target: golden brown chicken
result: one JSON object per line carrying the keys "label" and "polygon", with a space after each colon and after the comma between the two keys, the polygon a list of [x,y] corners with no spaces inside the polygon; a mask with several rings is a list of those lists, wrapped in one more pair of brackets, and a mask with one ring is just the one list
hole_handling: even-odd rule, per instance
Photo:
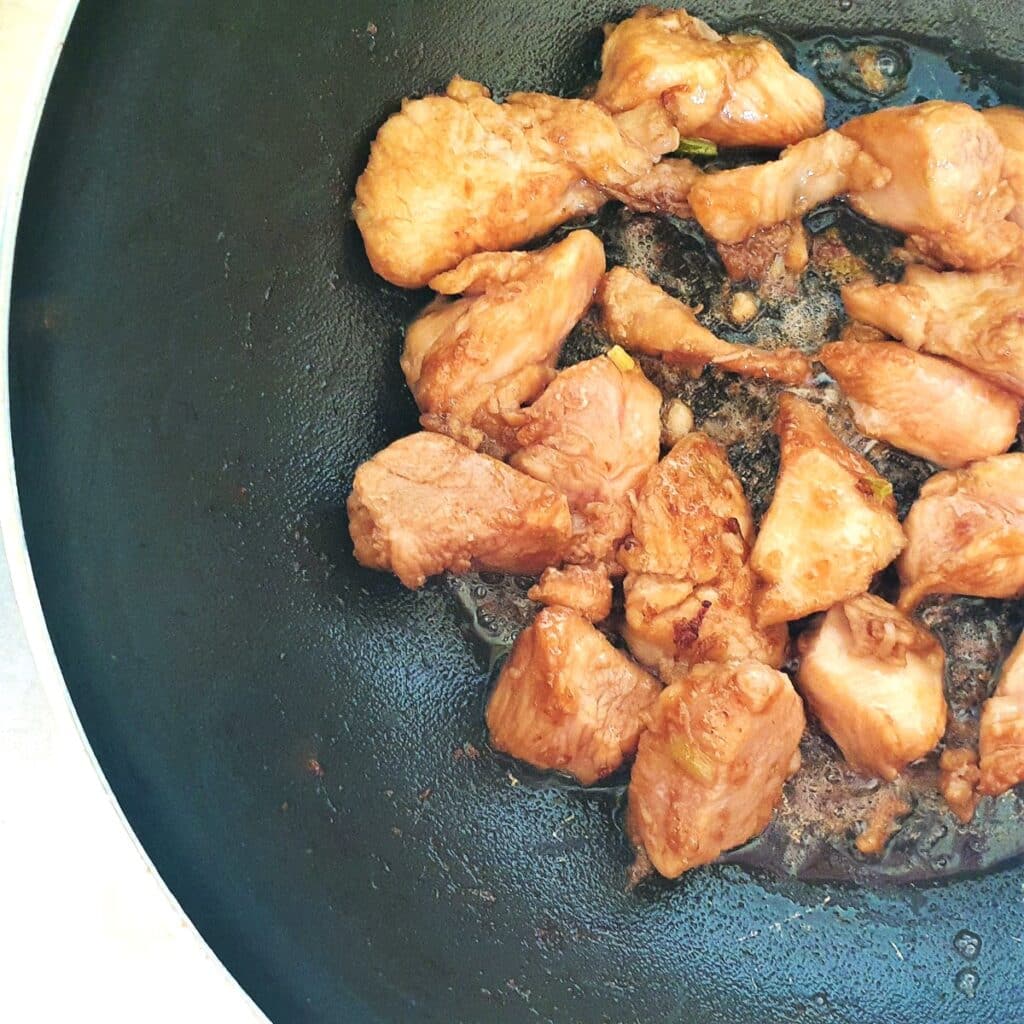
{"label": "golden brown chicken", "polygon": [[635,752],[645,713],[661,692],[661,684],[608,642],[587,620],[565,608],[545,608],[518,638],[501,672],[485,715],[493,747],[542,769],[565,771],[587,786],[614,771]]}
{"label": "golden brown chicken", "polygon": [[1005,452],[1015,441],[1020,414],[1019,401],[1015,396],[956,364],[911,350],[897,343],[841,341],[824,346],[817,357],[839,385],[849,401],[857,427],[863,434],[881,439],[942,466],[952,469],[985,457]]}
{"label": "golden brown chicken", "polygon": [[964,824],[969,823],[973,817],[980,798],[977,789],[980,778],[977,751],[966,747],[947,747],[941,754],[939,762],[939,789],[953,814]]}
{"label": "golden brown chicken", "polygon": [[863,458],[842,444],[829,429],[822,414],[806,401],[786,392],[782,395],[775,429],[780,438],[781,465],[772,502],[765,516],[751,556],[751,566],[765,583],[757,604],[758,621],[765,626],[798,619],[866,591],[874,574],[889,564],[903,548],[905,540],[896,515],[891,485]]}
{"label": "golden brown chicken", "polygon": [[985,703],[981,712],[979,745],[980,769],[979,793],[997,797],[1024,780],[1024,634],[1023,634],[1004,664],[994,694]]}
{"label": "golden brown chicken", "polygon": [[848,191],[880,188],[890,180],[891,172],[862,150],[857,143],[835,131],[828,132],[792,145],[775,161],[704,175],[689,191],[689,204],[698,223],[716,241],[731,244],[740,242],[765,227],[799,218],[818,205]]}
{"label": "golden brown chicken", "polygon": [[706,138],[722,146],[783,147],[824,130],[824,98],[814,85],[791,68],[774,45],[762,37],[735,35],[722,37],[703,22],[680,9],[662,11],[647,6],[619,24],[607,28],[602,54],[602,75],[593,99],[614,112],[629,110],[656,99],[666,106],[682,136]]}
{"label": "golden brown chicken", "polygon": [[723,449],[701,432],[684,436],[648,476],[637,498],[630,534],[619,549],[619,561],[628,573],[625,583],[626,621],[622,632],[632,652],[641,662],[664,672],[677,665],[753,658],[777,666],[784,660],[787,636],[785,627],[761,630],[753,622],[754,582],[746,561],[753,530],[750,509],[739,480],[730,467]]}
{"label": "golden brown chicken", "polygon": [[422,413],[421,422],[426,428],[446,433],[469,446],[502,456],[509,449],[508,417],[539,396],[554,375],[553,367],[565,338],[588,307],[605,267],[603,245],[590,231],[575,231],[559,242],[537,252],[483,253],[467,258],[455,269],[432,279],[432,286],[445,296],[462,293],[459,299],[438,298],[408,327],[400,365]]}
{"label": "golden brown chicken", "polygon": [[584,563],[597,562],[612,558],[614,546],[628,530],[630,497],[656,463],[660,454],[661,394],[628,357],[623,370],[605,355],[563,369],[541,397],[532,405],[509,419],[514,424],[511,465],[567,494],[577,537],[567,559]]}
{"label": "golden brown chicken", "polygon": [[[603,109],[593,102],[529,93],[510,94],[504,103],[494,103],[483,85],[454,78],[445,95],[404,101],[402,109],[382,126],[372,144],[369,161],[357,184],[353,212],[375,272],[402,287],[419,287],[476,252],[512,249],[575,217],[596,211],[606,199],[600,188],[623,189],[649,172],[659,156],[676,148],[679,136],[662,111],[647,106],[639,115],[621,119],[626,131]],[[639,143],[628,132],[643,136]]]}
{"label": "golden brown chicken", "polygon": [[747,346],[731,344],[718,338],[699,323],[693,310],[652,283],[639,272],[622,267],[615,267],[602,279],[597,298],[602,307],[602,325],[611,339],[628,350],[662,357],[666,362],[683,367],[696,374],[709,364],[722,370],[756,378],[769,378],[788,384],[806,383],[811,377],[810,363],[801,352],[787,348],[770,351]]}
{"label": "golden brown chicken", "polygon": [[723,665],[700,665],[662,692],[648,715],[649,725],[641,737],[629,787],[627,828],[632,839],[660,874],[671,879],[754,837],[766,827],[781,798],[784,782],[800,766],[799,743],[805,723],[802,705],[787,676],[758,662],[748,661]]}
{"label": "golden brown chicken", "polygon": [[365,566],[394,572],[407,587],[417,589],[428,577],[446,570],[458,573],[476,569],[529,574],[561,561],[571,538],[572,520],[564,494],[490,457],[471,450],[442,435],[423,432],[399,439],[357,469],[348,503],[349,526],[357,561]]}
{"label": "golden brown chicken", "polygon": [[689,160],[680,158],[666,158],[657,163],[647,174],[621,189],[605,189],[606,194],[619,200],[636,212],[665,214],[688,220],[693,215],[688,199],[692,187],[704,177],[703,171]]}
{"label": "golden brown chicken", "polygon": [[960,470],[939,472],[924,484],[904,523],[908,543],[897,565],[903,586],[898,606],[905,611],[912,610],[929,594],[958,594],[983,597],[1008,598],[1024,595],[1024,453],[1010,453],[988,458]]}
{"label": "golden brown chicken", "polygon": [[737,244],[716,243],[717,250],[727,274],[731,281],[754,280],[763,286],[758,290],[763,294],[795,294],[798,287],[798,279],[808,265],[810,254],[806,230],[801,220],[791,220],[761,229]]}
{"label": "golden brown chicken", "polygon": [[923,266],[909,266],[901,283],[878,285],[860,281],[842,288],[843,302],[850,316],[899,338],[911,348],[950,358],[985,376],[1018,395],[1024,396],[1024,276],[1019,269],[1008,268],[976,273],[939,272]]}
{"label": "golden brown chicken", "polygon": [[562,568],[551,567],[545,570],[540,579],[528,592],[528,598],[544,605],[568,608],[591,622],[600,622],[611,614],[613,589],[607,566],[590,566],[568,565]]}
{"label": "golden brown chicken", "polygon": [[1015,204],[1009,215],[1009,219],[1024,228],[1024,110],[1016,107],[1004,105],[981,111],[990,127],[994,129],[1004,149],[1004,157],[1002,175],[1014,195]]}
{"label": "golden brown chicken", "polygon": [[864,773],[892,780],[909,764],[932,750],[945,732],[947,709],[943,689],[945,654],[934,636],[883,600],[867,593],[835,605],[799,642],[801,661],[797,679],[801,694],[850,764]]}
{"label": "golden brown chicken", "polygon": [[1022,243],[1021,228],[1006,219],[1014,204],[1013,194],[1002,177],[1003,147],[996,132],[981,114],[964,104],[936,100],[906,107],[888,108],[856,118],[839,130],[892,172],[891,180],[881,187],[850,190],[850,204],[865,216],[910,235],[911,244],[926,257],[957,269],[982,269],[996,265]]}

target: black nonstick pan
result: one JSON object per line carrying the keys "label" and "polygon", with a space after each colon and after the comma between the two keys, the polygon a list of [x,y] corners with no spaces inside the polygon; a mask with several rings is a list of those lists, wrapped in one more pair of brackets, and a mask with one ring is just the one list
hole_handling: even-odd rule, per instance
{"label": "black nonstick pan", "polygon": [[[586,792],[518,774],[488,751],[481,714],[489,667],[444,581],[413,593],[353,562],[343,506],[356,465],[417,423],[397,362],[402,326],[425,301],[374,277],[347,209],[373,133],[404,96],[438,89],[455,72],[493,86],[574,93],[593,77],[602,21],[630,11],[623,3],[338,0],[85,0],[72,28],[47,107],[30,175],[16,261],[11,332],[12,426],[25,533],[48,625],[75,707],[113,789],[157,868],[218,955],[275,1022],[575,1022],[599,1024],[1024,1021],[1024,873],[1011,862],[985,872],[936,872],[936,880],[819,881],[728,863],[625,891],[629,853],[615,787]],[[950,0],[761,0],[694,9],[717,26],[762,24],[792,37],[912,37],[1000,84],[1003,100],[1019,101],[1024,19],[1017,3]],[[921,94],[949,87],[946,71],[922,74]]]}

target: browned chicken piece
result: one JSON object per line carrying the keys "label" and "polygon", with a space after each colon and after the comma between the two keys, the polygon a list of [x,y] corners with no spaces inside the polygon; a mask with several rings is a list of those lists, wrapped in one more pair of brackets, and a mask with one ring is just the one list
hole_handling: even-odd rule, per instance
{"label": "browned chicken piece", "polygon": [[1024,276],[1019,269],[1008,268],[976,273],[939,272],[923,266],[909,266],[901,283],[878,285],[860,281],[842,288],[843,301],[849,315],[900,339],[911,348],[947,357],[987,377],[1024,398]]}
{"label": "browned chicken piece", "polygon": [[930,259],[961,269],[982,269],[996,265],[1021,244],[1021,228],[1005,219],[1015,204],[1010,187],[1002,180],[1003,147],[995,130],[981,114],[962,103],[932,101],[907,107],[887,108],[852,120],[839,129],[893,174],[883,187],[850,190],[849,201],[860,214],[907,234],[916,249]]}
{"label": "browned chicken piece", "polygon": [[884,600],[867,593],[835,605],[799,642],[801,658],[797,679],[801,694],[848,761],[856,770],[892,781],[906,766],[932,750],[945,732],[947,709],[943,688],[945,657],[937,638]]}
{"label": "browned chicken piece", "polygon": [[900,821],[911,813],[912,808],[911,804],[902,799],[897,793],[887,792],[880,795],[864,828],[854,841],[857,849],[863,856],[880,856],[891,839],[900,830]]}
{"label": "browned chicken piece", "polygon": [[1024,633],[1004,664],[994,694],[985,703],[981,712],[979,745],[980,763],[980,780],[978,788],[983,795],[998,796],[1024,780]]}
{"label": "browned chicken piece", "polygon": [[969,823],[973,817],[979,800],[977,789],[980,778],[977,753],[971,748],[955,747],[944,750],[940,758],[939,766],[940,770],[939,788],[948,806],[955,816],[964,824]]}
{"label": "browned chicken piece", "polygon": [[955,594],[1006,599],[1024,595],[1024,453],[1009,453],[988,458],[961,469],[938,473],[924,484],[904,523],[908,543],[897,565],[902,584],[899,605],[905,612],[913,609],[929,594]]}
{"label": "browned chicken piece", "polygon": [[891,485],[862,457],[843,445],[828,427],[823,415],[806,401],[786,392],[781,397],[775,429],[780,438],[781,464],[772,502],[765,516],[751,556],[751,566],[765,583],[757,604],[758,621],[765,626],[798,619],[866,591],[875,573],[889,565],[906,543],[896,515]]}
{"label": "browned chicken piece", "polygon": [[566,608],[545,608],[518,638],[500,674],[485,715],[493,747],[542,769],[567,772],[587,786],[617,769],[635,752],[646,710],[651,707],[661,690],[660,683],[610,644],[590,622]]}
{"label": "browned chicken piece", "polygon": [[994,129],[1004,149],[1004,157],[1002,173],[1014,196],[1015,204],[1009,215],[1009,219],[1024,228],[1024,110],[1011,106],[999,106],[981,112],[989,126]]}
{"label": "browned chicken piece", "polygon": [[560,242],[533,253],[484,253],[466,258],[456,269],[432,279],[432,286],[445,295],[462,292],[462,299],[437,298],[407,329],[401,365],[422,414],[421,422],[426,428],[446,433],[473,448],[482,448],[500,457],[509,449],[508,417],[539,396],[554,375],[553,367],[565,338],[588,307],[605,267],[603,245],[590,231],[574,231]]}
{"label": "browned chicken piece", "polygon": [[627,828],[632,839],[662,876],[673,878],[756,836],[766,827],[781,798],[784,783],[800,764],[799,744],[805,722],[801,701],[785,675],[758,662],[747,661],[725,665],[701,664],[661,693],[648,715],[649,724],[640,741],[629,788]]}
{"label": "browned chicken piece", "polygon": [[628,350],[661,357],[668,363],[681,366],[696,374],[709,364],[723,370],[754,378],[769,378],[787,384],[805,384],[811,377],[810,363],[802,353],[788,347],[770,351],[743,345],[734,345],[718,338],[698,322],[693,309],[669,295],[639,272],[622,267],[614,267],[603,279],[597,297],[602,307],[602,324],[611,339]]}
{"label": "browned chicken piece", "polygon": [[539,582],[530,589],[527,596],[532,600],[548,606],[556,606],[570,609],[591,622],[599,622],[610,616],[612,605],[612,583],[606,566],[590,566],[568,565],[563,568],[550,567],[544,571]]}
{"label": "browned chicken piece", "polygon": [[795,289],[796,279],[806,268],[809,258],[806,230],[800,220],[782,222],[760,230],[741,242],[734,244],[717,243],[716,248],[731,281],[750,280],[765,283],[775,282],[783,284],[789,279],[788,285]]}
{"label": "browned chicken piece", "polygon": [[688,159],[663,159],[645,175],[618,192],[608,189],[607,193],[637,212],[667,214],[683,220],[693,217],[688,198],[692,187],[704,177],[702,170]]}
{"label": "browned chicken piece", "polygon": [[541,397],[532,405],[508,420],[514,425],[511,465],[567,494],[577,539],[566,558],[584,563],[612,558],[615,544],[626,534],[629,522],[629,498],[659,459],[661,394],[625,353],[620,353],[630,367],[622,370],[606,355],[582,362],[561,371]]}
{"label": "browned chicken piece", "polygon": [[602,75],[593,99],[613,111],[625,111],[659,98],[671,114],[681,136],[706,138],[722,146],[757,146],[781,148],[824,130],[824,98],[814,85],[791,68],[774,45],[762,37],[735,35],[722,37],[703,22],[680,9],[663,11],[647,6],[623,22],[607,28],[602,54]]}
{"label": "browned chicken piece", "polygon": [[[595,102],[516,92],[500,104],[492,101],[485,86],[455,78],[444,95],[404,101],[401,110],[381,127],[371,148],[369,163],[357,183],[353,212],[375,272],[402,287],[419,287],[476,252],[513,249],[575,217],[596,211],[606,199],[601,187],[620,190],[647,174],[660,155],[678,147],[678,134],[663,113],[651,107],[622,123],[645,138],[636,142]],[[659,144],[655,152],[645,147],[653,138]],[[661,131],[651,120],[660,117]]]}
{"label": "browned chicken piece", "polygon": [[1005,452],[1015,441],[1020,414],[1019,399],[970,371],[945,360],[919,353],[897,343],[841,341],[824,346],[817,356],[848,398],[858,430],[863,434],[880,439],[947,468],[956,468],[976,460]]}
{"label": "browned chicken piece", "polygon": [[760,229],[799,218],[818,205],[850,190],[860,191],[882,187],[890,180],[891,172],[862,150],[857,143],[835,131],[828,131],[823,134],[800,142],[786,149],[777,160],[705,175],[690,190],[689,201],[694,217],[705,231],[716,241],[733,244],[743,241]]}
{"label": "browned chicken piece", "polygon": [[473,451],[442,435],[422,432],[398,440],[358,467],[348,502],[349,527],[357,561],[366,567],[394,572],[407,587],[417,589],[428,578],[445,570],[460,573],[475,569],[531,575],[561,561],[571,537],[572,521],[565,495],[495,459]]}
{"label": "browned chicken piece", "polygon": [[753,625],[754,578],[745,564],[753,531],[750,509],[742,488],[721,447],[702,433],[691,433],[683,437],[648,476],[637,498],[631,533],[619,549],[619,561],[628,573],[625,584],[626,620],[622,635],[637,659],[663,672],[675,665],[752,658],[777,666],[784,660],[787,636],[785,628],[762,630]]}

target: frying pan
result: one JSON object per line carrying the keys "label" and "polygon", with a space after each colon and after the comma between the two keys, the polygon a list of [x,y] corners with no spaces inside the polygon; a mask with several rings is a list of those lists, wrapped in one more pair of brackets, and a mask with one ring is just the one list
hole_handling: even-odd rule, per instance
{"label": "frying pan", "polygon": [[[10,338],[11,421],[25,537],[53,645],[85,732],[122,807],[163,878],[225,964],[275,1022],[758,1022],[1022,1021],[1023,872],[1017,866],[929,885],[874,887],[800,882],[724,864],[624,892],[629,852],[611,795],[521,781],[486,750],[481,714],[487,671],[441,583],[414,593],[353,563],[342,506],[356,465],[417,422],[397,361],[402,325],[424,301],[374,278],[347,209],[374,130],[404,96],[439,88],[455,71],[503,90],[522,87],[571,93],[593,76],[601,20],[629,13],[621,2],[562,0],[553,3],[215,0],[86,0],[75,20],[48,102],[28,182],[16,260]],[[1018,82],[1024,39],[1019,4],[954,0],[797,0],[786,4],[733,2],[697,11],[721,27],[753,18],[789,31],[915,33]]]}

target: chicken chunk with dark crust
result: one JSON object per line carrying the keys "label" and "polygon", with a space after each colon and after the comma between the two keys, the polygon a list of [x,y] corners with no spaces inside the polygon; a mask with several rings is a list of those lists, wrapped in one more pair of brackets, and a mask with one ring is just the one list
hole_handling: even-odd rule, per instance
{"label": "chicken chunk with dark crust", "polygon": [[802,704],[786,675],[756,661],[700,665],[664,690],[648,714],[648,727],[641,737],[629,787],[627,828],[634,843],[642,848],[655,870],[672,879],[759,834],[767,825],[780,800],[785,780],[800,767],[799,744],[805,722]]}
{"label": "chicken chunk with dark crust", "polygon": [[531,575],[561,561],[571,538],[572,520],[564,494],[490,457],[471,450],[442,435],[423,432],[399,439],[357,469],[348,503],[349,526],[357,561],[366,567],[394,572],[408,588],[419,588],[427,578],[446,570],[461,573],[476,569]]}
{"label": "chicken chunk with dark crust", "polygon": [[883,600],[867,593],[835,605],[798,643],[801,659],[797,680],[801,694],[850,764],[864,773],[892,781],[910,763],[924,756],[936,746],[945,731],[947,710],[943,689],[945,655],[936,637]]}
{"label": "chicken chunk with dark crust", "polygon": [[615,771],[635,752],[646,710],[653,704],[661,690],[660,683],[613,646],[585,619],[566,608],[545,608],[518,638],[501,672],[487,708],[486,717],[493,747],[542,769],[568,772],[586,786]]}

